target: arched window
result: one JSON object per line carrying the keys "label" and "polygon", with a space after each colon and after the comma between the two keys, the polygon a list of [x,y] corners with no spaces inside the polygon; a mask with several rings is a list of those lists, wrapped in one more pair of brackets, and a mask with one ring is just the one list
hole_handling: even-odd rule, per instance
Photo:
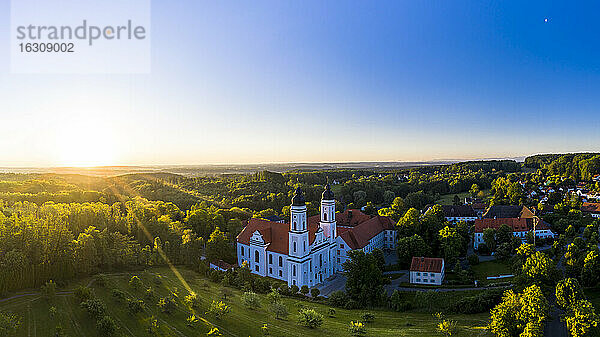
{"label": "arched window", "polygon": [[260,256],[258,251],[255,251],[255,261],[256,263],[260,262]]}
{"label": "arched window", "polygon": [[293,225],[293,230],[296,230],[296,223],[294,220]]}
{"label": "arched window", "polygon": [[293,275],[295,278],[296,274],[296,267],[294,264],[293,269]]}
{"label": "arched window", "polygon": [[241,255],[244,256],[244,248],[245,247],[241,246]]}
{"label": "arched window", "polygon": [[324,221],[327,221],[327,213],[324,213]]}
{"label": "arched window", "polygon": [[282,267],[282,258],[283,257],[279,256],[279,266]]}
{"label": "arched window", "polygon": [[293,244],[293,251],[296,252],[297,250],[297,244],[295,241]]}

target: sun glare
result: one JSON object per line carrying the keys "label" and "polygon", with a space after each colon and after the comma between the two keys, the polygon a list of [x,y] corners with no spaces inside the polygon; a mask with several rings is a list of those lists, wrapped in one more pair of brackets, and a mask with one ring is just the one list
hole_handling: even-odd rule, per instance
{"label": "sun glare", "polygon": [[116,157],[115,152],[116,148],[112,138],[95,130],[80,130],[79,132],[69,133],[62,137],[58,147],[58,158],[57,162],[59,166],[78,167],[106,166],[115,164]]}

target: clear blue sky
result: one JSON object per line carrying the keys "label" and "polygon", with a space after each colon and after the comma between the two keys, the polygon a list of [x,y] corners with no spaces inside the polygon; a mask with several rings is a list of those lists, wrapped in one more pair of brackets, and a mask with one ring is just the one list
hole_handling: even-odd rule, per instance
{"label": "clear blue sky", "polygon": [[[0,166],[103,164],[174,164],[337,161],[458,159],[520,156],[535,153],[577,151],[600,151],[600,10],[599,2],[499,1],[248,1],[152,1],[152,73],[148,75],[8,75],[8,47],[0,55],[0,112],[2,119],[0,138]],[[9,45],[9,4],[5,1],[0,4],[0,45]]]}

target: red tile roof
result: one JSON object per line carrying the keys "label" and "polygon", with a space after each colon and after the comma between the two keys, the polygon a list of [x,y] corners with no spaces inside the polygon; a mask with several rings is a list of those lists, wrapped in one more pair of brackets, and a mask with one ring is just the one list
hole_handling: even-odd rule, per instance
{"label": "red tile roof", "polygon": [[581,211],[583,212],[594,213],[600,213],[600,203],[598,203],[584,202],[581,207]]}
{"label": "red tile roof", "polygon": [[215,260],[210,263],[224,270],[234,269],[234,265],[229,264],[222,260]]}
{"label": "red tile roof", "polygon": [[413,257],[411,264],[410,271],[426,272],[430,272],[441,273],[443,265],[444,260],[441,258],[414,257]]}
{"label": "red tile roof", "polygon": [[497,218],[495,219],[491,218],[486,219],[479,219],[475,220],[475,232],[481,233],[484,229],[489,228],[498,229],[504,224],[510,227],[514,231],[518,232],[529,231],[529,219],[525,218]]}
{"label": "red tile roof", "polygon": [[[391,219],[387,217],[378,216],[372,217],[357,210],[349,210],[342,213],[336,213],[336,219],[338,235],[341,236],[351,249],[359,249],[364,247],[368,244],[369,240],[384,230],[388,229],[390,230],[394,229],[393,223]],[[238,242],[248,245],[251,237],[254,232],[258,230],[268,245],[267,250],[287,255],[289,250],[289,223],[278,223],[256,218],[251,218],[247,225],[237,237]],[[319,228],[320,219],[320,215],[308,217],[309,244],[313,243],[316,237],[316,233]]]}
{"label": "red tile roof", "polygon": [[[353,227],[366,221],[372,218],[368,215],[363,213],[357,209],[351,209],[341,213],[336,213],[336,220],[337,226]],[[320,216],[316,216],[318,220]]]}
{"label": "red tile roof", "polygon": [[351,249],[360,249],[368,245],[370,240],[384,230],[393,230],[394,228],[392,220],[390,218],[381,216],[376,216],[352,228],[338,228],[338,234],[346,243]]}

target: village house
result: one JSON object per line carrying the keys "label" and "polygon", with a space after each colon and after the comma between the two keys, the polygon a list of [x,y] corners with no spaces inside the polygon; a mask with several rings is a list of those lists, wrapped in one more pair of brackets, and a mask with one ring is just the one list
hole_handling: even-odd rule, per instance
{"label": "village house", "polygon": [[503,225],[507,225],[511,229],[514,236],[522,240],[522,242],[526,242],[528,233],[533,231],[535,236],[541,239],[554,238],[555,234],[551,230],[549,225],[538,217],[534,216],[530,218],[489,218],[479,219],[475,221],[474,238],[474,249],[477,250],[480,244],[484,243],[483,236],[484,229],[491,228],[497,230]]}
{"label": "village house", "polygon": [[595,218],[600,218],[600,203],[584,202],[581,207],[581,211],[586,214],[588,214]]}
{"label": "village house", "polygon": [[410,268],[410,284],[442,285],[444,277],[444,271],[445,267],[443,258],[414,257],[413,256]]}
{"label": "village house", "polygon": [[478,217],[475,211],[472,206],[468,205],[442,205],[442,207],[446,221],[454,222],[465,221],[475,221]]}

